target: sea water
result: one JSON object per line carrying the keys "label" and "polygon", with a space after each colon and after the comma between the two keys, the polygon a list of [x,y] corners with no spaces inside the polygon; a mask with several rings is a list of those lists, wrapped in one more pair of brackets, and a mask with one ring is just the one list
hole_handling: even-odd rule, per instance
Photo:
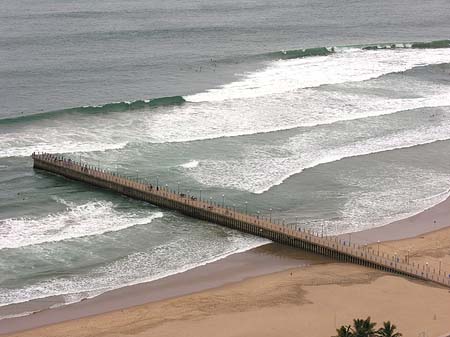
{"label": "sea water", "polygon": [[38,151],[61,153],[71,158],[200,197],[265,216],[290,225],[335,234],[376,227],[421,211],[446,198],[450,187],[450,163],[446,155],[450,149],[450,43],[414,44],[450,38],[450,13],[447,1],[358,1],[354,2],[316,1],[116,1],[108,2],[3,0],[0,17],[0,308],[58,297],[51,305],[74,302],[115,288],[161,278],[267,243],[262,239],[186,217],[170,211],[32,169],[31,152]]}

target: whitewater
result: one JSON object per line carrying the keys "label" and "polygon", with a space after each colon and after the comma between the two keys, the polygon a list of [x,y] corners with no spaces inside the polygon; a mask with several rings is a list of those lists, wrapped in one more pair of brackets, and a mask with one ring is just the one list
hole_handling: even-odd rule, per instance
{"label": "whitewater", "polygon": [[[66,25],[20,36],[20,29],[3,35],[0,40],[12,50],[24,47],[23,55],[36,55],[35,63],[26,65],[20,56],[2,65],[0,72],[7,80],[0,90],[0,217],[0,317],[26,315],[30,310],[7,312],[15,305],[39,304],[41,309],[77,302],[117,288],[163,278],[263,245],[269,241],[185,217],[175,213],[33,170],[29,157],[32,152],[62,153],[72,158],[154,184],[166,184],[171,188],[254,213],[258,211],[289,224],[315,230],[324,227],[327,236],[376,227],[418,212],[446,198],[450,187],[450,171],[442,155],[450,149],[450,84],[450,48],[435,48],[425,42],[420,49],[413,46],[409,36],[388,36],[385,44],[373,44],[369,34],[365,39],[297,41],[295,33],[285,43],[270,35],[275,31],[290,31],[283,26],[276,30],[272,24],[259,39],[268,45],[249,48],[246,38],[238,47],[226,49],[230,32],[217,27],[212,30],[195,27],[196,20],[175,29],[148,30],[128,36],[126,27],[105,33],[86,25],[79,26],[80,32],[74,35],[66,30],[73,22],[70,13],[43,14],[35,14],[44,26],[53,20],[64,20]],[[117,13],[98,12],[103,19],[116,21]],[[167,36],[178,40],[177,49],[167,47]],[[142,23],[148,23],[152,12],[145,12]],[[214,46],[218,32],[223,35],[220,44]],[[180,22],[190,19],[173,12]],[[341,45],[337,47],[315,47],[329,43]],[[94,23],[80,12],[79,19]],[[13,20],[26,17],[16,13]],[[127,9],[118,13],[127,18]],[[246,21],[242,36],[248,33]],[[290,24],[299,24],[296,16]]]}
{"label": "whitewater", "polygon": [[[0,157],[29,156],[33,151],[50,152],[102,151],[125,148],[131,142],[165,143],[202,140],[214,138],[239,136],[313,126],[398,112],[403,110],[444,105],[449,94],[448,86],[430,85],[423,86],[420,82],[408,83],[408,87],[402,89],[409,97],[400,99],[395,97],[379,97],[365,94],[364,99],[356,95],[314,90],[315,88],[334,84],[358,82],[362,83],[388,75],[406,71],[422,66],[444,63],[450,59],[450,49],[403,49],[376,51],[351,48],[339,48],[333,55],[271,62],[267,67],[254,73],[242,75],[242,79],[207,92],[185,97],[187,103],[177,106],[181,103],[177,99],[174,106],[152,110],[126,110],[117,112],[114,108],[106,114],[76,112],[70,108],[71,114],[53,114],[45,118],[27,123],[27,118],[19,118],[16,124],[6,124],[6,131],[0,135]],[[395,85],[405,86],[398,80]],[[103,125],[100,130],[96,125]],[[120,135],[115,131],[121,129]]]}

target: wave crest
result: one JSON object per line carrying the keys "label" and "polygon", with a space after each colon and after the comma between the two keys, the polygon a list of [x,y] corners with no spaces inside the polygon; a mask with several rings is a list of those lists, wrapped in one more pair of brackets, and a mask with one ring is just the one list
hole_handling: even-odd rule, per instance
{"label": "wave crest", "polygon": [[67,207],[65,211],[38,218],[13,218],[0,221],[0,249],[11,248],[18,248],[33,245],[66,240],[108,233],[125,229],[132,226],[148,224],[155,219],[163,217],[163,213],[159,212],[148,214],[142,214],[126,213],[116,210],[112,202],[104,201],[91,201],[84,204],[75,204],[58,198],[57,202],[62,204]]}
{"label": "wave crest", "polygon": [[199,161],[195,160],[191,160],[193,161],[190,161],[180,165],[182,167],[188,169],[194,168],[198,166],[199,165]]}
{"label": "wave crest", "polygon": [[92,106],[83,106],[71,108],[40,113],[36,114],[26,115],[8,118],[0,119],[0,124],[5,124],[26,121],[32,121],[51,117],[62,114],[83,113],[91,114],[100,113],[123,112],[137,110],[141,110],[147,108],[155,108],[165,106],[171,106],[185,104],[185,99],[181,96],[171,96],[169,97],[163,97],[145,100],[138,100],[131,102],[115,102],[102,105]]}
{"label": "wave crest", "polygon": [[269,57],[275,59],[284,59],[284,60],[300,58],[315,56],[326,56],[331,54],[335,52],[334,46],[330,48],[324,47],[316,47],[318,48],[313,48],[293,50],[281,51],[265,54]]}
{"label": "wave crest", "polygon": [[387,43],[365,46],[361,48],[364,50],[373,50],[394,49],[402,48],[421,49],[433,49],[446,48],[450,48],[450,40],[436,40],[429,42],[423,42],[401,43]]}

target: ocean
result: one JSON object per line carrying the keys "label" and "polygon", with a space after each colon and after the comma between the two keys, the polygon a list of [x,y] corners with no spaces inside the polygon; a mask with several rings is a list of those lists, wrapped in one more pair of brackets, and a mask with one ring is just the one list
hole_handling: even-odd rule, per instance
{"label": "ocean", "polygon": [[54,306],[76,302],[119,287],[154,280],[199,266],[267,243],[269,241],[191,218],[148,204],[32,169],[31,152],[60,153],[78,160],[220,202],[253,213],[260,212],[286,224],[332,235],[377,227],[421,211],[447,198],[450,186],[450,99],[450,8],[447,0],[417,1],[291,1],[182,1],[114,0],[110,1],[2,0],[0,19],[0,317],[30,314],[39,302]]}

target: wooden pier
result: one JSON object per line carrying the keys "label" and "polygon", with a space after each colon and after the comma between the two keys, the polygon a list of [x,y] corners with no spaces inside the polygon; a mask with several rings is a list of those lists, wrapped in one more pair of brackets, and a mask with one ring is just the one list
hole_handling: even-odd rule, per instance
{"label": "wooden pier", "polygon": [[191,217],[207,221],[269,239],[273,241],[299,248],[345,262],[353,263],[405,276],[430,281],[450,288],[450,276],[447,272],[432,270],[428,266],[411,263],[406,259],[377,252],[355,244],[351,245],[336,237],[322,237],[303,229],[297,230],[273,222],[269,219],[256,215],[242,213],[233,208],[203,200],[174,191],[162,186],[155,186],[122,176],[116,172],[112,172],[71,160],[58,155],[43,153],[38,154],[33,153],[34,168],[54,173],[65,177],[117,192],[135,199],[142,200],[161,207],[177,211]]}

